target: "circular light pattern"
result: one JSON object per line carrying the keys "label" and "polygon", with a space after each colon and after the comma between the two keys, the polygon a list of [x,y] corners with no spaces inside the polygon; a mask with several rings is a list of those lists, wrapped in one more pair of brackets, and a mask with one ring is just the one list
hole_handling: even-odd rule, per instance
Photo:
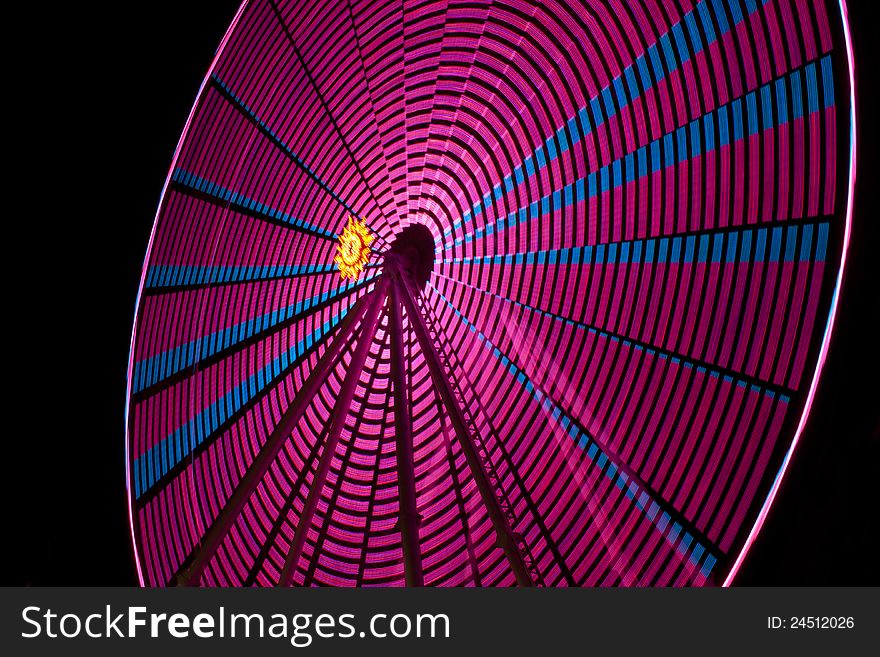
{"label": "circular light pattern", "polygon": [[334,260],[339,268],[340,275],[344,279],[348,278],[356,279],[363,270],[369,259],[370,251],[369,246],[373,240],[364,221],[350,218],[348,224],[344,229],[338,240],[337,253]]}
{"label": "circular light pattern", "polygon": [[[321,463],[330,460],[292,577],[294,585],[374,586],[404,584],[389,304],[383,305],[374,331],[341,345],[342,356],[312,397],[302,390],[356,302],[383,281],[383,254],[407,227],[430,231],[436,250],[421,296],[436,345],[466,408],[536,585],[712,585],[730,581],[770,502],[805,417],[829,336],[848,231],[852,177],[851,77],[841,6],[821,0],[493,0],[315,1],[252,0],[243,4],[219,48],[175,153],[146,257],[129,366],[127,449],[132,532],[142,584],[175,584],[207,548],[206,537],[292,403],[305,409],[206,561],[200,582],[206,585],[272,585],[278,582]],[[404,368],[411,423],[419,549],[426,585],[514,585],[515,579],[413,328],[418,318],[402,314]],[[354,280],[342,280],[333,257],[350,217],[365,218],[376,252]],[[337,399],[351,370],[358,383],[332,454],[323,455]],[[356,366],[360,341],[370,341],[362,369]]]}

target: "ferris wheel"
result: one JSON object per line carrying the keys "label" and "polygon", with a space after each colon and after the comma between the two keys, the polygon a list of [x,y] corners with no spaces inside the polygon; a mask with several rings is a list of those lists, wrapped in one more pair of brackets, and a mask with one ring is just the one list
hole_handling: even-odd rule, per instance
{"label": "ferris wheel", "polygon": [[138,299],[128,373],[126,445],[131,528],[141,584],[229,586],[712,586],[732,582],[774,499],[807,418],[831,334],[849,236],[855,163],[852,62],[844,4],[828,0],[424,1],[249,0],[242,4],[217,51],[174,155],[147,252]]}

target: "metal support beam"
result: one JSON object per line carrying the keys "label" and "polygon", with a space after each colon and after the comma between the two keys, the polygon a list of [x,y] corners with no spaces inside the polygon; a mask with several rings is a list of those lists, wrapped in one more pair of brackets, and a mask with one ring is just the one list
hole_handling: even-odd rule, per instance
{"label": "metal support beam", "polygon": [[[467,429],[467,424],[442,366],[434,344],[426,329],[415,299],[417,293],[413,289],[412,283],[401,273],[401,295],[409,317],[411,325],[421,348],[436,388],[447,410],[467,461],[496,532],[499,545],[503,550],[510,564],[519,586],[532,586],[533,582],[506,517],[502,511]],[[395,264],[389,262],[386,256],[386,269]]]}
{"label": "metal support beam", "polygon": [[320,461],[295,530],[294,537],[287,555],[279,580],[278,586],[290,586],[303,550],[305,543],[339,440],[348,413],[375,334],[378,326],[381,309],[386,299],[388,288],[388,279],[383,276],[378,283],[363,320],[360,335],[354,355],[345,375],[335,406],[327,438],[323,447]]}
{"label": "metal support beam", "polygon": [[204,569],[213,557],[231,527],[237,519],[255,489],[266,473],[282,447],[302,417],[313,398],[325,381],[330,371],[335,365],[357,324],[369,307],[376,294],[375,292],[359,299],[340,323],[338,332],[301,387],[262,448],[204,536],[189,566],[177,574],[177,586],[199,585]]}
{"label": "metal support beam", "polygon": [[394,389],[395,428],[396,440],[396,453],[399,499],[399,518],[405,569],[406,586],[417,587],[424,586],[424,581],[419,533],[419,527],[421,518],[417,510],[416,499],[411,411],[406,380],[406,367],[404,353],[404,339],[401,319],[400,292],[399,287],[401,283],[396,275],[391,283],[390,296],[389,325],[391,352],[391,373]]}

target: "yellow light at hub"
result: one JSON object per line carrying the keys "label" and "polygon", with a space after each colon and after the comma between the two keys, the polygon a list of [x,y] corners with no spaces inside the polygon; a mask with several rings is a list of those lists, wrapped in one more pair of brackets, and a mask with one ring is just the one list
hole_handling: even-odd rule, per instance
{"label": "yellow light at hub", "polygon": [[369,246],[373,240],[366,225],[365,221],[350,217],[348,223],[339,237],[337,248],[337,253],[334,259],[339,269],[341,277],[354,279],[362,272],[370,257],[370,251]]}

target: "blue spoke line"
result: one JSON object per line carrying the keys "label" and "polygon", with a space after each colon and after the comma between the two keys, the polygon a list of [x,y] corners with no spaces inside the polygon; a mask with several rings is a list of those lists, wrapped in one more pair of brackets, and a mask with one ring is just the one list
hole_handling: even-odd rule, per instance
{"label": "blue spoke line", "polygon": [[430,286],[463,323],[508,371],[511,376],[550,414],[552,418],[586,454],[591,464],[596,467],[630,499],[634,501],[635,506],[646,515],[660,533],[679,554],[686,556],[692,564],[699,567],[704,577],[708,577],[717,561],[717,557],[712,554],[665,511],[660,506],[642,486],[623,472],[619,468],[593,439],[554,402],[533,384],[525,372],[512,362],[435,287]]}
{"label": "blue spoke line", "polygon": [[[790,224],[771,227],[745,226],[731,227],[727,233],[704,233],[613,242],[594,245],[567,247],[510,254],[447,258],[441,261],[444,265],[486,266],[491,265],[607,265],[652,263],[761,262],[825,261],[830,223],[824,221],[817,224],[817,245],[815,258],[811,257],[814,224]],[[741,239],[741,245],[737,259],[737,244]],[[800,237],[800,251],[796,247]],[[768,241],[771,247],[767,252]],[[754,239],[755,248],[751,248]]]}
{"label": "blue spoke line", "polygon": [[205,359],[244,341],[259,333],[277,326],[327,301],[336,301],[365,285],[377,275],[372,271],[362,280],[348,283],[285,307],[271,311],[149,357],[136,362],[133,371],[132,389],[135,394],[186,369],[201,360]]}
{"label": "blue spoke line", "polygon": [[320,326],[302,340],[251,376],[241,382],[223,396],[135,459],[132,466],[136,499],[141,496],[174,467],[179,464],[231,417],[263,391],[310,348],[333,330],[350,310],[345,309]]}
{"label": "blue spoke line", "polygon": [[[746,0],[746,16],[742,11],[737,0],[727,0],[733,21],[732,25],[728,22],[721,0],[711,0],[711,9],[719,25],[720,35],[716,35],[710,14],[710,0],[701,0],[695,8],[683,16],[683,21],[677,22],[640,56],[589,102],[597,128],[606,121],[602,104],[609,119],[641,95],[636,78],[637,68],[645,92],[678,68],[670,36],[672,32],[679,58],[683,64],[704,49],[697,25],[696,16],[698,13],[706,35],[706,46],[711,45],[759,9],[756,0]],[[571,135],[571,145],[576,144],[593,130],[589,117],[588,108],[584,106],[529,156],[479,201],[444,231],[444,237],[460,226],[468,223],[503,197],[502,189],[508,193],[570,148],[566,127]],[[665,71],[657,42],[662,48],[666,66]],[[654,72],[653,80],[648,64],[649,60]],[[762,7],[770,0],[759,0]],[[686,36],[682,23],[688,28]],[[618,108],[614,104],[616,97]]]}
{"label": "blue spoke line", "polygon": [[[613,333],[573,319],[498,294],[443,274],[438,274],[454,283],[543,316],[623,345],[628,348],[644,351],[649,356],[669,360],[674,364],[696,369],[699,374],[708,374],[716,378],[723,378],[725,382],[746,388],[750,385],[753,392],[763,393],[773,399],[777,393],[769,386],[778,387],[761,380],[761,386],[750,384],[748,380],[727,374],[714,366],[706,366],[689,356],[647,344],[629,337]],[[776,228],[768,260],[764,258],[766,239],[758,238],[756,262],[780,262],[781,230]],[[810,261],[809,255],[811,246],[812,226],[805,226],[803,240],[801,246],[801,261]],[[722,260],[720,247],[713,255],[712,262],[737,262],[735,238],[728,246],[726,261]],[[787,242],[784,257],[785,262],[794,261],[797,227],[791,226],[788,232],[796,236]],[[741,255],[740,262],[750,262],[747,255],[751,238],[748,233],[743,238],[743,249],[747,254]],[[791,399],[785,394],[780,394],[780,400],[787,405]],[[822,258],[824,261],[824,246],[818,246],[823,252]],[[686,262],[681,260],[669,260],[668,262]],[[829,224],[824,224],[826,235]],[[656,262],[666,262],[665,258]]]}
{"label": "blue spoke line", "polygon": [[[338,272],[338,265],[330,264],[251,265],[151,265],[148,270],[145,287],[149,290],[165,288],[235,283],[262,282],[268,280],[290,278]],[[368,263],[364,269],[371,269],[379,267],[379,263]]]}
{"label": "blue spoke line", "polygon": [[225,265],[208,266],[188,265],[150,265],[146,279],[146,289],[199,285],[208,285],[226,283],[243,283],[275,278],[286,278],[335,272],[338,268],[333,264],[294,264],[292,265],[253,265],[247,266]]}
{"label": "blue spoke line", "polygon": [[172,172],[172,181],[182,186],[212,197],[223,202],[240,206],[261,215],[267,216],[295,227],[309,231],[330,239],[336,239],[338,234],[290,215],[225,187],[178,167]]}
{"label": "blue spoke line", "polygon": [[[312,167],[298,156],[250,107],[228,86],[215,74],[212,74],[212,79],[234,103],[254,121],[264,133],[300,167],[304,172],[336,201],[345,208],[347,212],[357,218],[361,218],[360,214],[356,211],[314,171]],[[377,232],[370,228],[371,232],[383,239]]]}
{"label": "blue spoke line", "polygon": [[[804,116],[804,105],[801,88],[801,74],[805,78],[807,89],[807,116],[820,111],[819,88],[815,61],[740,97],[665,135],[601,168],[598,173],[594,172],[547,195],[529,205],[445,243],[445,249],[539,218],[647,176],[651,173],[675,166],[689,158],[716,150],[715,119],[717,115],[719,146],[734,144],[763,130],[787,124],[789,120],[787,98],[791,93],[793,120]],[[831,60],[826,54],[821,60],[824,107],[834,106],[834,90],[830,72]],[[732,119],[733,135],[730,134],[729,120]],[[758,113],[759,103],[761,107],[761,122]]]}

